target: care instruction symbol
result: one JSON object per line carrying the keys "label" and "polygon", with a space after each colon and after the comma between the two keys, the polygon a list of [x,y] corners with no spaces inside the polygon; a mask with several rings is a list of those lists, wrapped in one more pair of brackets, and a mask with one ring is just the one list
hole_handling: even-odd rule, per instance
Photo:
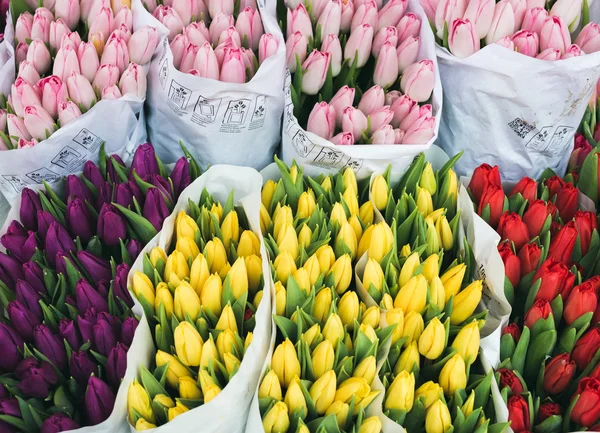
{"label": "care instruction symbol", "polygon": [[251,101],[248,99],[240,99],[229,102],[223,121],[224,124],[237,125],[242,125],[245,121],[249,110],[249,106]]}

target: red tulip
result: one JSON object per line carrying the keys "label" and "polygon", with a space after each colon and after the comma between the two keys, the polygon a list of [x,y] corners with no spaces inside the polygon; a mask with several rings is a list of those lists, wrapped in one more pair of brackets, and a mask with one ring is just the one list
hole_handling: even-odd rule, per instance
{"label": "red tulip", "polygon": [[543,299],[549,302],[553,300],[557,296],[561,294],[564,301],[568,297],[573,287],[575,276],[570,272],[568,267],[563,263],[551,258],[544,261],[534,276],[532,282],[536,282],[538,279],[542,279],[541,285],[535,299]]}
{"label": "red tulip", "polygon": [[493,227],[496,228],[497,226],[504,208],[505,195],[501,187],[490,183],[488,183],[485,188],[478,205],[478,214],[481,215],[488,204],[490,207],[490,215],[488,223]]}
{"label": "red tulip", "polygon": [[590,244],[593,231],[598,229],[598,225],[596,216],[593,212],[577,211],[574,216],[574,219],[578,234],[579,234],[582,254],[584,255],[588,252]]}
{"label": "red tulip", "polygon": [[512,190],[508,196],[512,196],[515,195],[520,192],[524,199],[531,203],[536,199],[537,191],[537,182],[529,177],[525,177],[519,181]]}
{"label": "red tulip", "polygon": [[574,288],[566,301],[564,309],[563,316],[567,324],[570,325],[579,317],[587,313],[596,311],[598,301],[594,284],[588,281]]}
{"label": "red tulip", "polygon": [[556,209],[551,203],[546,204],[546,202],[542,200],[535,200],[529,204],[527,211],[523,215],[523,220],[527,226],[531,237],[539,236],[549,214],[550,216],[552,211]]}
{"label": "red tulip", "polygon": [[549,249],[548,258],[553,258],[566,264],[570,263],[571,256],[577,239],[577,229],[574,221],[570,221],[562,227],[555,237],[553,235]]}
{"label": "red tulip", "polygon": [[468,188],[473,195],[475,202],[479,202],[488,184],[491,184],[501,188],[501,180],[498,166],[491,167],[489,164],[484,163],[475,169]]}
{"label": "red tulip", "polygon": [[570,353],[564,353],[554,357],[546,364],[543,383],[545,391],[551,394],[557,394],[563,392],[568,386],[576,371],[576,363],[570,359]]}
{"label": "red tulip", "polygon": [[571,420],[575,423],[587,427],[594,425],[600,418],[600,380],[588,377],[581,380],[579,383],[577,391],[579,398],[571,413]]}
{"label": "red tulip", "polygon": [[529,430],[530,422],[529,406],[527,400],[520,395],[513,395],[508,400],[508,405],[507,403],[509,414],[508,419],[511,423],[511,427],[514,433],[522,433],[525,431]]}
{"label": "red tulip", "polygon": [[595,378],[595,379],[600,380],[600,364],[598,364],[591,372],[588,376],[588,377]]}
{"label": "red tulip", "polygon": [[509,242],[503,242],[498,246],[498,250],[502,259],[504,263],[505,270],[505,274],[511,282],[514,288],[517,286],[521,278],[521,266],[520,259],[514,253],[511,246]]}
{"label": "red tulip", "polygon": [[538,412],[538,423],[542,422],[546,419],[552,416],[557,415],[562,415],[562,409],[560,405],[556,403],[549,402],[545,402],[540,405]]}
{"label": "red tulip", "polygon": [[520,260],[521,268],[521,275],[524,276],[536,270],[537,270],[541,254],[541,249],[537,243],[530,243],[524,245],[519,252],[518,256]]}
{"label": "red tulip", "polygon": [[557,176],[554,176],[549,178],[545,181],[545,185],[549,188],[550,197],[552,197],[565,187],[566,183],[563,179]]}
{"label": "red tulip", "polygon": [[561,218],[564,222],[572,220],[578,208],[578,196],[579,190],[571,183],[567,183],[565,187],[557,193],[556,200],[555,204],[558,209]]}
{"label": "red tulip", "polygon": [[536,299],[534,303],[527,313],[525,314],[524,325],[531,329],[535,324],[538,320],[547,319],[552,312],[552,310],[549,302],[543,299]]}
{"label": "red tulip", "polygon": [[500,373],[500,388],[509,387],[511,390],[512,394],[516,395],[521,394],[524,390],[523,384],[519,378],[513,371],[506,368],[502,368],[497,371]]}
{"label": "red tulip", "polygon": [[508,325],[502,330],[502,335],[506,334],[510,334],[512,337],[515,343],[519,343],[518,342],[521,336],[521,330],[517,324],[516,323],[512,323]]}
{"label": "red tulip", "polygon": [[571,355],[580,370],[584,370],[591,361],[600,347],[600,328],[594,327],[589,330],[576,342]]}
{"label": "red tulip", "polygon": [[530,235],[527,226],[518,214],[513,212],[507,211],[500,218],[497,230],[502,239],[507,239],[513,242],[516,250],[520,250],[530,239]]}

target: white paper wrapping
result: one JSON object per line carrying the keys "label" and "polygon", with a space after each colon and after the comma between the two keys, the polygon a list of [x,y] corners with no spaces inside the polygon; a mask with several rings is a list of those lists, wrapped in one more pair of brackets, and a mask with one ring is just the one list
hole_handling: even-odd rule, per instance
{"label": "white paper wrapping", "polygon": [[[419,60],[428,59],[433,60],[435,71],[435,85],[432,97],[433,112],[436,119],[434,136],[427,144],[419,145],[379,145],[375,144],[367,145],[338,146],[312,133],[305,131],[299,124],[293,113],[293,107],[290,88],[291,82],[291,76],[288,69],[286,76],[285,93],[285,109],[283,123],[282,156],[286,163],[290,163],[293,158],[300,164],[339,169],[349,165],[363,178],[376,171],[382,171],[391,163],[400,163],[404,160],[410,162],[412,157],[427,149],[433,144],[437,137],[442,109],[442,88],[435,51],[435,40],[426,16],[418,0],[409,0],[407,11],[417,14],[421,20],[420,38],[421,42]],[[305,109],[311,110],[312,106]]]}
{"label": "white paper wrapping", "polygon": [[[269,290],[264,290],[263,297],[255,316],[256,323],[252,342],[246,351],[238,372],[217,397],[208,403],[184,413],[165,425],[152,429],[153,432],[201,433],[243,433],[251,399],[257,386],[262,366],[267,355],[271,339],[271,294]],[[250,168],[219,165],[212,167],[188,187],[180,196],[172,214],[165,220],[162,230],[144,249],[134,264],[129,276],[129,284],[131,288],[133,272],[143,270],[143,256],[158,245],[167,251],[173,240],[176,216],[180,210],[188,210],[188,200],[198,201],[205,187],[215,199],[224,203],[233,189],[236,205],[240,205],[244,208],[250,227],[261,241],[261,255],[263,259],[263,274],[265,278],[265,287],[270,286],[268,277],[270,273],[267,255],[261,235],[259,218],[262,181],[259,173]],[[143,366],[150,367],[156,352],[152,337],[149,333],[143,346],[145,356],[142,361]],[[135,432],[134,426],[129,425],[128,431]]]}
{"label": "white paper wrapping", "polygon": [[[172,52],[166,39],[158,48],[159,54],[151,63],[148,81],[148,101],[146,109],[148,114],[148,132],[150,140],[156,147],[158,155],[166,162],[174,162],[178,154],[178,143],[181,139],[202,167],[217,164],[229,164],[249,166],[260,169],[272,162],[274,153],[280,141],[281,118],[284,100],[282,91],[285,72],[285,43],[274,14],[266,10],[264,1],[258,0],[258,4],[265,33],[271,33],[279,39],[279,46],[276,54],[266,59],[249,82],[244,84],[228,83],[195,76],[179,71],[174,67]],[[146,11],[145,13],[164,36],[169,31]]]}

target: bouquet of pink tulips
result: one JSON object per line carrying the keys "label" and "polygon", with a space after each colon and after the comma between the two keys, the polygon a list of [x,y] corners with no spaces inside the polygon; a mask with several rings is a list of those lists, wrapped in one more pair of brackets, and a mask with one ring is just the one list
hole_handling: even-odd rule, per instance
{"label": "bouquet of pink tulips", "polygon": [[[484,44],[498,44],[528,56],[550,61],[565,59],[600,51],[600,25],[589,21],[589,0],[557,0],[551,3],[544,0],[502,0],[498,2],[494,0],[439,0],[421,0],[421,3],[434,27],[439,43],[448,49],[456,57],[465,58],[480,50]],[[574,40],[570,34],[583,27]]]}
{"label": "bouquet of pink tulips", "polygon": [[170,47],[172,51],[174,67],[183,72],[206,78],[235,83],[244,83],[251,80],[260,65],[267,58],[276,53],[279,45],[279,39],[271,33],[264,33],[262,21],[255,0],[243,0],[239,3],[232,0],[167,0],[158,5],[155,0],[144,0],[145,7],[169,30]]}
{"label": "bouquet of pink tulips", "polygon": [[435,119],[430,102],[435,82],[436,71],[432,60],[420,58],[421,26],[425,25],[416,13],[408,12],[408,0],[391,0],[384,6],[374,0],[349,1],[333,0],[315,0],[307,6],[301,3],[288,1],[286,14],[279,17],[286,24],[287,39],[286,43],[288,68],[293,73],[291,91],[295,115],[301,126],[337,145],[368,144],[426,144],[434,135]]}
{"label": "bouquet of pink tulips", "polygon": [[17,77],[0,112],[0,150],[30,147],[47,138],[56,130],[74,120],[93,107],[101,99],[117,99],[128,94],[143,100],[146,94],[146,72],[143,67],[151,58],[158,43],[158,29],[149,26],[143,27],[133,33],[133,19],[130,0],[57,0],[44,2],[45,7],[38,7],[33,14],[25,12],[18,16],[14,30]]}

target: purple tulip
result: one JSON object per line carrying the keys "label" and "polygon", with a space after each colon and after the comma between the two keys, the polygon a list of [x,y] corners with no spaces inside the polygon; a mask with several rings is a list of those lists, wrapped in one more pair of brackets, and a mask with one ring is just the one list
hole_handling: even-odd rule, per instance
{"label": "purple tulip", "polygon": [[47,233],[45,243],[45,252],[48,262],[53,266],[55,266],[57,253],[61,251],[66,254],[76,250],[76,247],[70,235],[63,226],[57,222],[53,222],[50,226]]}
{"label": "purple tulip", "polygon": [[133,341],[135,331],[139,323],[136,318],[130,316],[125,319],[122,326],[121,333],[121,343],[125,344],[126,346],[130,347]]}
{"label": "purple tulip", "polygon": [[113,283],[113,297],[116,299],[121,299],[131,308],[134,304],[127,286],[127,281],[128,275],[130,268],[126,263],[122,263],[117,266],[116,270],[116,274]]}
{"label": "purple tulip", "polygon": [[21,193],[20,219],[27,229],[35,231],[38,229],[37,220],[37,213],[43,209],[41,203],[38,193],[28,188],[24,188]]}
{"label": "purple tulip", "polygon": [[52,223],[57,223],[57,220],[49,212],[43,211],[38,211],[37,216],[38,234],[41,240],[41,241],[45,243],[46,238],[49,228]]}
{"label": "purple tulip", "polygon": [[177,162],[172,172],[170,177],[172,181],[175,195],[177,198],[185,188],[191,184],[190,169],[189,162],[186,157],[181,157]]}
{"label": "purple tulip", "polygon": [[11,425],[3,421],[0,421],[0,433],[15,433],[14,427]]}
{"label": "purple tulip", "polygon": [[88,381],[88,386],[85,395],[85,404],[88,420],[92,426],[101,423],[109,417],[113,409],[115,401],[115,395],[107,384],[100,379],[94,376],[91,376]]}
{"label": "purple tulip", "polygon": [[6,372],[12,372],[23,358],[21,354],[24,349],[24,342],[20,336],[10,327],[4,323],[0,323],[0,345],[3,349],[2,355],[0,358],[0,370]]}
{"label": "purple tulip", "polygon": [[107,260],[98,257],[93,254],[86,251],[77,251],[77,257],[83,268],[89,275],[95,285],[99,284],[100,281],[105,280],[110,281],[112,278],[112,272],[110,264]]}
{"label": "purple tulip", "polygon": [[70,295],[67,295],[65,301],[65,303],[70,305],[76,308],[76,301],[74,297]]}
{"label": "purple tulip", "polygon": [[131,167],[130,179],[133,179],[133,171],[135,171],[141,179],[152,174],[159,174],[159,167],[157,158],[153,147],[149,142],[138,147],[136,151],[130,169]]}
{"label": "purple tulip", "polygon": [[133,262],[135,260],[141,252],[144,246],[140,241],[134,239],[130,239],[127,244],[126,247],[129,254]]}
{"label": "purple tulip", "polygon": [[119,239],[126,239],[127,235],[127,228],[125,220],[117,211],[115,207],[109,204],[104,204],[100,212],[98,220],[98,237],[110,246],[114,246],[119,245]]}
{"label": "purple tulip", "polygon": [[122,343],[118,343],[115,347],[113,347],[109,353],[107,361],[106,370],[109,383],[115,388],[117,388],[125,374],[127,365],[127,355],[128,347]]}
{"label": "purple tulip", "polygon": [[37,316],[26,308],[22,303],[17,300],[15,300],[8,303],[7,308],[8,315],[11,323],[16,332],[24,339],[29,341],[33,340],[33,332],[35,327],[41,323]]}
{"label": "purple tulip", "polygon": [[115,184],[114,189],[114,195],[113,202],[114,202],[126,208],[134,209],[133,197],[133,193],[130,188],[128,183],[121,183],[119,184]]}
{"label": "purple tulip", "polygon": [[21,412],[19,406],[18,400],[15,398],[10,398],[8,394],[0,399],[0,414],[12,416],[17,418],[21,418]]}
{"label": "purple tulip", "polygon": [[94,346],[95,350],[103,355],[107,356],[111,349],[116,346],[117,342],[117,337],[114,331],[114,329],[111,323],[103,318],[99,317],[96,324],[94,325],[93,330]]}
{"label": "purple tulip", "polygon": [[72,377],[80,384],[86,384],[91,375],[98,375],[98,366],[87,352],[77,351],[72,353],[69,363],[69,370]]}
{"label": "purple tulip", "polygon": [[60,337],[67,341],[73,350],[77,350],[82,344],[81,338],[78,330],[76,326],[74,321],[66,318],[62,318],[59,323],[59,333]]}
{"label": "purple tulip", "polygon": [[108,311],[108,303],[85,279],[80,279],[76,284],[75,294],[77,303],[77,307],[79,311],[84,311],[93,307],[99,312]]}
{"label": "purple tulip", "polygon": [[108,297],[110,286],[110,282],[107,280],[101,280],[97,285],[97,291],[102,297],[106,299]]}
{"label": "purple tulip", "polygon": [[152,188],[148,190],[142,214],[155,228],[156,230],[160,230],[165,219],[169,216],[170,212],[160,191],[156,188]]}
{"label": "purple tulip", "polygon": [[67,364],[66,351],[62,339],[47,326],[42,324],[37,326],[34,330],[34,343],[36,348],[44,355],[60,370],[64,369]]}
{"label": "purple tulip", "polygon": [[113,187],[111,183],[105,182],[98,190],[98,196],[96,202],[96,209],[101,209],[104,204],[110,204],[112,201]]}
{"label": "purple tulip", "polygon": [[77,321],[83,342],[93,342],[93,326],[97,323],[98,317],[98,313],[94,308],[90,308],[84,312],[83,316],[80,314],[77,319]]}
{"label": "purple tulip", "polygon": [[93,162],[88,160],[84,166],[83,172],[83,176],[99,190],[105,182],[105,180],[98,166]]}
{"label": "purple tulip", "polygon": [[120,181],[116,169],[114,168],[113,161],[117,163],[122,167],[126,167],[125,163],[122,160],[119,155],[115,154],[109,158],[106,165],[107,169],[107,176],[109,180],[113,183],[119,183]]}
{"label": "purple tulip", "polygon": [[65,194],[69,200],[74,197],[78,198],[84,202],[87,201],[91,204],[93,198],[91,192],[87,187],[83,181],[78,176],[74,175],[68,175],[66,179]]}
{"label": "purple tulip", "polygon": [[140,207],[143,207],[144,201],[144,196],[136,182],[130,180],[128,183],[129,188],[132,192]]}
{"label": "purple tulip", "polygon": [[170,182],[166,179],[159,175],[156,174],[147,176],[143,180],[149,183],[161,191],[164,195],[170,199],[172,199],[172,192]]}
{"label": "purple tulip", "polygon": [[43,270],[41,268],[36,262],[30,261],[22,265],[23,276],[24,274],[24,279],[36,292],[44,294],[48,292],[45,286]]}
{"label": "purple tulip", "polygon": [[63,413],[56,413],[47,418],[44,422],[41,427],[40,433],[58,433],[66,431],[75,430],[81,427],[74,421],[65,414]]}
{"label": "purple tulip", "polygon": [[9,288],[14,290],[16,285],[17,280],[24,278],[23,274],[22,265],[18,260],[13,257],[7,255],[3,253],[0,253],[0,278]]}
{"label": "purple tulip", "polygon": [[29,284],[23,280],[19,280],[16,285],[16,298],[25,308],[29,310],[41,321],[43,317],[43,314],[41,306],[39,302],[41,298],[39,293]]}
{"label": "purple tulip", "polygon": [[60,251],[56,254],[56,261],[55,265],[56,273],[59,274],[63,274],[65,277],[67,274],[67,261],[77,269],[77,266],[72,262],[70,254],[65,254],[64,252]]}
{"label": "purple tulip", "polygon": [[73,237],[79,236],[83,242],[87,243],[95,234],[95,226],[92,215],[86,204],[79,198],[70,198],[67,206],[65,218],[66,222],[66,225]]}
{"label": "purple tulip", "polygon": [[9,253],[22,263],[29,261],[35,253],[38,246],[36,237],[33,231],[24,232],[18,231],[14,225],[15,224],[21,225],[15,221],[14,221],[8,229],[5,235],[0,238],[0,241]]}
{"label": "purple tulip", "polygon": [[119,317],[118,316],[114,316],[107,312],[100,312],[97,317],[99,321],[100,319],[104,320],[110,324],[114,334],[117,336],[119,336],[121,332],[122,323]]}
{"label": "purple tulip", "polygon": [[0,399],[2,399],[10,397],[10,394],[4,385],[0,385]]}
{"label": "purple tulip", "polygon": [[52,385],[56,384],[58,379],[54,367],[46,361],[39,361],[31,357],[20,362],[15,371],[16,376],[20,379],[18,386],[19,390],[28,397],[41,398],[46,398],[49,394]]}

